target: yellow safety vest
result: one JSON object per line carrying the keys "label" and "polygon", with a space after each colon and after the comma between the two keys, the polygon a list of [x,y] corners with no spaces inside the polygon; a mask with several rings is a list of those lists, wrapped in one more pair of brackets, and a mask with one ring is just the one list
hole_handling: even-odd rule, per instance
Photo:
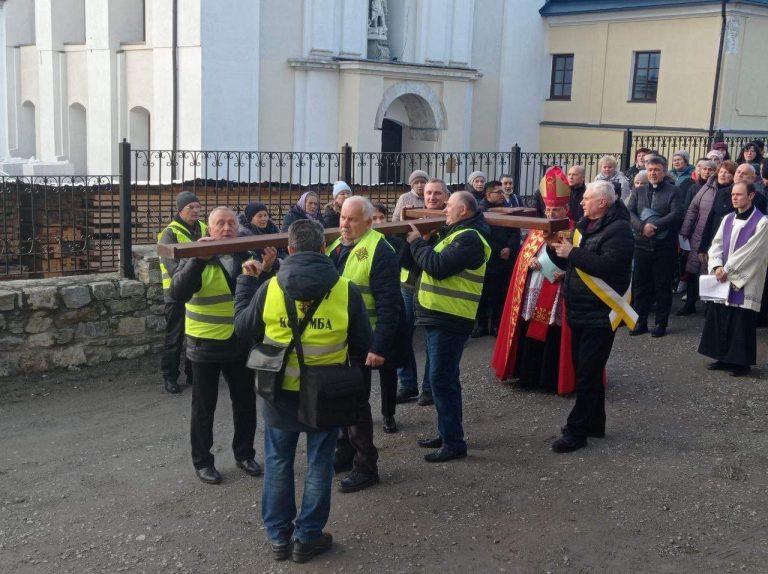
{"label": "yellow safety vest", "polygon": [[489,245],[479,232],[474,229],[461,229],[450,234],[439,242],[433,249],[438,254],[463,233],[472,232],[477,233],[483,245],[484,253],[484,261],[481,266],[476,269],[468,269],[442,280],[436,279],[423,270],[418,288],[417,297],[420,306],[426,309],[445,313],[467,319],[475,318],[481,295],[486,268],[486,264],[490,257],[491,249]]}
{"label": "yellow safety vest", "polygon": [[[301,336],[305,365],[325,365],[346,364],[348,360],[348,308],[349,280],[341,276],[320,304]],[[283,347],[287,347],[292,339],[292,332],[289,324],[284,295],[277,279],[273,277],[269,280],[262,317],[265,325],[264,343]],[[282,388],[289,391],[298,391],[300,387],[300,372],[298,356],[294,349],[288,356]],[[301,305],[297,305],[297,318],[300,323],[305,313]]]}
{"label": "yellow safety vest", "polygon": [[204,269],[202,275],[202,286],[186,304],[185,333],[193,337],[205,339],[224,340],[231,338],[234,332],[234,297],[231,291],[223,269],[217,263],[209,263]]}
{"label": "yellow safety vest", "polygon": [[[178,222],[174,220],[164,229],[158,234],[158,242],[166,230],[166,229],[170,229],[173,233],[176,239],[176,243],[185,243],[194,241],[194,237],[190,235],[190,230]],[[161,258],[160,267],[162,278],[162,286],[164,294],[168,294],[171,284],[171,277]],[[206,234],[207,228],[206,224],[200,220],[201,233],[202,237]]]}
{"label": "yellow safety vest", "polygon": [[[352,281],[360,290],[367,310],[372,330],[376,327],[377,318],[375,302],[370,287],[370,277],[374,254],[380,241],[384,241],[387,246],[394,251],[381,233],[371,228],[359,239],[347,257],[342,276]],[[329,257],[341,241],[340,237],[327,248],[326,253]]]}

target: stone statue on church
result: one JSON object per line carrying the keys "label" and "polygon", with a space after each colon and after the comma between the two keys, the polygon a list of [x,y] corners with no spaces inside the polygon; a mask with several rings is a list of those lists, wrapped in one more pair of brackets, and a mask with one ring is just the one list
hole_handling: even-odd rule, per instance
{"label": "stone statue on church", "polygon": [[386,0],[369,0],[368,41],[368,59],[386,60],[390,60],[390,55],[388,43],[388,29],[386,23],[386,18],[388,14],[387,4]]}

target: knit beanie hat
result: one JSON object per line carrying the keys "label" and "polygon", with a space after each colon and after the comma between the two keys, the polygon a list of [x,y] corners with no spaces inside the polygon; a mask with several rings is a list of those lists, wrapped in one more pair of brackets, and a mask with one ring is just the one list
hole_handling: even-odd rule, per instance
{"label": "knit beanie hat", "polygon": [[673,158],[676,156],[682,157],[685,160],[686,164],[690,164],[690,155],[688,151],[684,150],[678,150],[673,154]]}
{"label": "knit beanie hat", "polygon": [[250,222],[256,214],[262,211],[268,212],[268,208],[264,203],[258,202],[255,202],[248,204],[244,210],[245,217],[248,222]]}
{"label": "knit beanie hat", "polygon": [[336,181],[333,186],[333,196],[334,200],[339,194],[343,192],[352,193],[351,189],[347,183],[343,181]]}
{"label": "knit beanie hat", "polygon": [[486,180],[487,180],[487,178],[486,174],[482,171],[474,171],[469,175],[468,180],[467,179],[469,185],[472,185],[475,179],[479,177],[481,177]]}
{"label": "knit beanie hat", "polygon": [[201,203],[200,202],[199,198],[193,193],[189,191],[183,191],[178,194],[176,201],[177,211],[180,212],[189,204],[195,202]]}
{"label": "knit beanie hat", "polygon": [[414,170],[410,175],[408,180],[408,184],[412,187],[417,180],[422,179],[426,182],[429,180],[429,175],[425,171],[419,170]]}

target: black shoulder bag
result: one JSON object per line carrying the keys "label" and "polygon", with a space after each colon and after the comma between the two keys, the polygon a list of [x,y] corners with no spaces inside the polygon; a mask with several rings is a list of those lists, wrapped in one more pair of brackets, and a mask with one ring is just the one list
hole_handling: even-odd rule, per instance
{"label": "black shoulder bag", "polygon": [[[282,390],[282,386],[287,360],[295,345],[296,333],[291,325],[294,337],[286,347],[263,343],[258,343],[253,346],[247,359],[246,366],[256,372],[257,393],[272,404],[276,403]],[[314,301],[298,326],[299,339],[322,301],[322,297]],[[292,310],[295,317],[295,305]],[[286,307],[289,307],[286,300]]]}
{"label": "black shoulder bag", "polygon": [[300,369],[300,385],[298,417],[299,422],[313,429],[322,430],[356,424],[359,420],[362,406],[367,400],[367,389],[362,368],[346,364],[326,365],[306,365],[304,356],[296,310],[294,301],[285,294],[285,305],[288,312],[289,323],[293,332]]}

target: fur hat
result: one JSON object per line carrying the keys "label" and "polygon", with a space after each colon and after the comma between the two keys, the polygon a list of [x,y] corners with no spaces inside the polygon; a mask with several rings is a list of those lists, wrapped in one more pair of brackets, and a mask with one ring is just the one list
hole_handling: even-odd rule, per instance
{"label": "fur hat", "polygon": [[350,186],[346,182],[342,181],[336,181],[333,186],[333,198],[336,199],[339,194],[343,192],[352,193]]}
{"label": "fur hat", "polygon": [[178,194],[176,199],[177,211],[180,212],[189,204],[195,202],[200,203],[199,198],[193,193],[189,191],[183,191]]}

